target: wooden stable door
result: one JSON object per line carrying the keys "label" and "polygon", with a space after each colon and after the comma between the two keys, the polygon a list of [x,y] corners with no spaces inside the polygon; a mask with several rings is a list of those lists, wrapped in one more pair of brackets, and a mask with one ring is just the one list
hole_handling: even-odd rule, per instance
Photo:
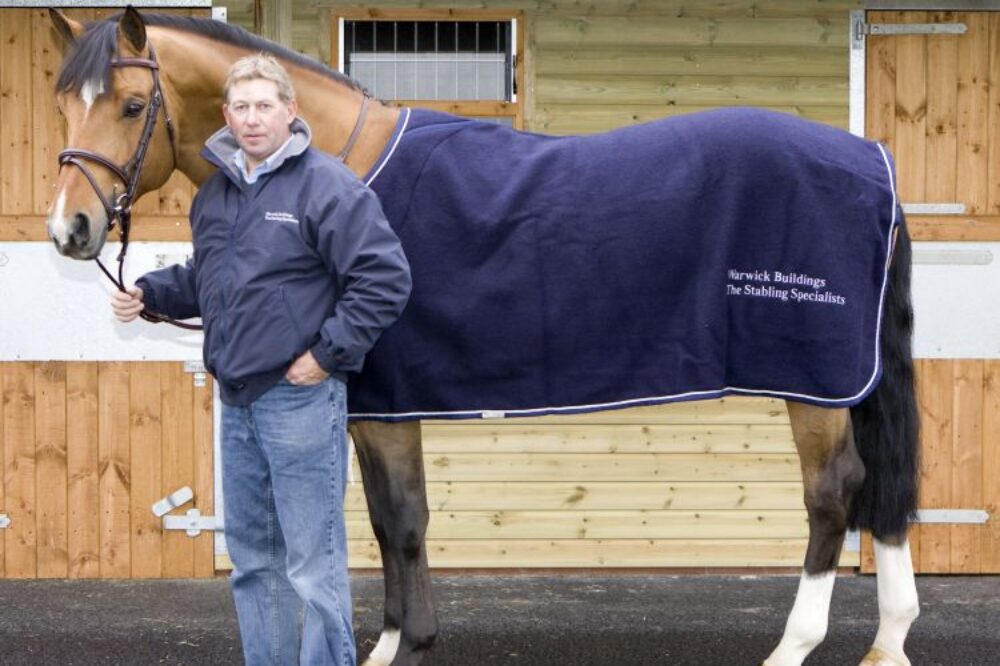
{"label": "wooden stable door", "polygon": [[[866,136],[888,143],[895,157],[900,199],[905,204],[961,204],[966,208],[964,214],[907,214],[911,232],[916,241],[1000,241],[1000,12],[867,12],[867,24],[965,24],[965,34],[899,34],[868,37],[866,64]],[[922,423],[920,509],[986,510],[991,518],[984,524],[920,523],[911,528],[911,541],[916,571],[928,573],[1000,573],[1000,364],[999,360],[986,358],[926,358],[917,361],[918,394]],[[864,541],[862,567],[870,572],[874,567],[870,541]]]}
{"label": "wooden stable door", "polygon": [[192,539],[183,531],[163,531],[161,519],[153,515],[151,507],[159,499],[185,485],[193,488],[196,505],[205,516],[213,513],[213,400],[210,380],[199,388],[180,362],[11,362],[1,364],[0,451],[3,473],[0,483],[0,513],[6,517],[7,528],[0,530],[0,578],[140,578],[213,576],[213,532],[204,532]]}

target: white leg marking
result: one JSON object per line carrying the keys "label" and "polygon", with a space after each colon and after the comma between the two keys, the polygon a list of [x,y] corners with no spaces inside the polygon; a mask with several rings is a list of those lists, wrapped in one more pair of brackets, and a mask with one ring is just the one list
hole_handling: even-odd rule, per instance
{"label": "white leg marking", "polygon": [[880,617],[879,628],[873,646],[894,661],[886,662],[906,666],[910,664],[903,651],[903,645],[911,624],[919,614],[919,604],[908,542],[904,541],[902,545],[893,547],[874,539],[874,549],[876,560],[878,601]]}
{"label": "white leg marking", "polygon": [[385,629],[380,636],[378,643],[365,662],[363,666],[388,666],[394,658],[398,650],[401,634],[400,630],[391,630]]}
{"label": "white leg marking", "polygon": [[793,608],[788,618],[784,634],[778,646],[765,662],[765,666],[799,666],[812,650],[824,639],[827,629],[830,603],[836,574],[835,570],[813,576],[803,572]]}
{"label": "white leg marking", "polygon": [[65,218],[66,192],[61,192],[56,201],[53,210],[48,219],[48,227],[50,235],[58,242],[60,246],[64,246],[68,241],[68,229]]}

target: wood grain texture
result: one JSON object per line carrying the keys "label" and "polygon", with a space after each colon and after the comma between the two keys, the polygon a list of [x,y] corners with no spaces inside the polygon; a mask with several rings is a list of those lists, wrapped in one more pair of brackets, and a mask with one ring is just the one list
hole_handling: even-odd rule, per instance
{"label": "wood grain texture", "polygon": [[66,405],[68,485],[67,489],[68,549],[68,577],[73,578],[95,578],[100,576],[100,487],[99,464],[98,393],[99,388],[98,364],[90,362],[66,363]]}
{"label": "wood grain texture", "polygon": [[99,400],[98,409],[99,440],[98,464],[100,503],[100,574],[102,578],[128,578],[131,574],[131,513],[130,496],[132,483],[129,406],[130,369],[128,362],[108,362],[99,364]]}
{"label": "wood grain texture", "polygon": [[3,386],[4,418],[4,470],[5,512],[10,516],[11,525],[3,531],[5,542],[5,575],[9,578],[34,578],[37,574],[37,510],[35,472],[36,462],[35,439],[35,381],[34,364],[29,362],[6,363]]}
{"label": "wood grain texture", "polygon": [[1000,574],[1000,482],[1000,403],[1000,360],[993,359],[986,362],[984,367],[982,431],[983,451],[983,464],[981,472],[983,495],[983,507],[989,514],[990,518],[982,530],[982,542],[981,573]]}
{"label": "wood grain texture", "polygon": [[[954,426],[951,462],[951,507],[961,509],[982,509],[984,504],[982,476],[983,462],[983,398],[984,362],[980,360],[966,360],[955,363],[953,382],[953,418]],[[981,539],[983,528],[977,525],[952,525],[950,536],[950,573],[978,574],[981,569]]]}
{"label": "wood grain texture", "polygon": [[[161,363],[160,388],[162,448],[162,479],[157,498],[166,496],[184,486],[195,488],[194,429],[194,404],[192,376],[185,372],[181,363]],[[163,531],[162,536],[162,576],[169,578],[194,577],[194,552],[195,542],[182,531]],[[185,506],[179,514],[191,507]]]}
{"label": "wood grain texture", "polygon": [[[954,376],[954,360],[918,360],[918,396],[921,413],[921,475],[920,508],[950,508],[952,499],[951,467],[954,426],[954,396],[952,384]],[[920,541],[921,570],[926,573],[947,573],[951,564],[950,525],[923,524],[921,528]]]}
{"label": "wood grain texture", "polygon": [[136,578],[155,578],[163,575],[162,550],[162,522],[151,512],[151,507],[162,495],[162,443],[160,391],[161,370],[164,364],[154,363],[131,362],[129,378],[129,409],[131,473],[130,503],[131,521],[131,577]]}
{"label": "wood grain texture", "polygon": [[30,10],[22,10],[6,12],[0,24],[0,142],[5,164],[16,165],[16,168],[4,168],[0,174],[0,214],[27,214],[32,212],[33,196],[32,99],[32,31]]}
{"label": "wood grain texture", "polygon": [[[193,489],[195,493],[195,505],[203,515],[215,515],[214,443],[213,382],[209,376],[204,387],[194,388],[192,399],[193,403],[195,483]],[[215,535],[211,532],[204,532],[195,538],[194,553],[195,577],[211,577],[215,574],[214,543]]]}
{"label": "wood grain texture", "polygon": [[37,494],[36,502],[37,534],[37,576],[41,578],[64,578],[68,576],[68,526],[67,513],[68,483],[66,401],[66,363],[50,362],[35,364],[35,459]]}

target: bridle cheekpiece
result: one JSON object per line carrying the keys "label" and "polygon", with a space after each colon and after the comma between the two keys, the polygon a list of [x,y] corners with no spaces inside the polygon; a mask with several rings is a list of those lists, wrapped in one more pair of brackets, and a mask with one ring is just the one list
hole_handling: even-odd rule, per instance
{"label": "bridle cheekpiece", "polygon": [[[173,123],[166,108],[159,77],[159,67],[152,44],[147,42],[150,58],[130,58],[113,57],[110,66],[114,68],[141,67],[149,69],[152,75],[153,86],[148,105],[144,127],[134,154],[125,164],[120,166],[106,156],[86,149],[68,148],[60,152],[58,158],[60,167],[70,165],[77,167],[87,179],[104,207],[108,222],[107,231],[113,230],[117,223],[122,246],[117,259],[118,265],[117,280],[97,257],[96,261],[101,269],[120,291],[125,292],[123,273],[124,260],[127,252],[131,225],[132,207],[159,112],[162,107],[174,162],[176,165],[176,149]],[[86,162],[99,164],[113,173],[125,186],[124,192],[117,196],[117,182],[113,187],[111,200],[102,191]],[[151,322],[167,322],[186,329],[199,330],[201,326],[178,322],[162,315],[144,310],[139,315]]]}

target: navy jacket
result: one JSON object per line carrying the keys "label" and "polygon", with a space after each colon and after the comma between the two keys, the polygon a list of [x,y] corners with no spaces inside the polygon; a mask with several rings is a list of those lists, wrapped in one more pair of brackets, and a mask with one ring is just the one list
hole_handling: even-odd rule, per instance
{"label": "navy jacket", "polygon": [[238,145],[226,127],[208,140],[201,155],[220,169],[203,184],[193,202],[190,214],[194,247],[194,258],[183,266],[173,266],[144,275],[136,283],[143,291],[146,308],[176,318],[202,317],[205,330],[203,354],[206,368],[217,378],[224,403],[247,406],[283,377],[293,360],[310,349],[322,368],[340,379],[360,370],[365,356],[382,332],[400,316],[411,288],[409,267],[396,234],[390,229],[376,195],[335,158],[310,147],[309,126],[299,119],[292,124],[293,138],[282,150],[278,168],[248,185],[231,162]]}

